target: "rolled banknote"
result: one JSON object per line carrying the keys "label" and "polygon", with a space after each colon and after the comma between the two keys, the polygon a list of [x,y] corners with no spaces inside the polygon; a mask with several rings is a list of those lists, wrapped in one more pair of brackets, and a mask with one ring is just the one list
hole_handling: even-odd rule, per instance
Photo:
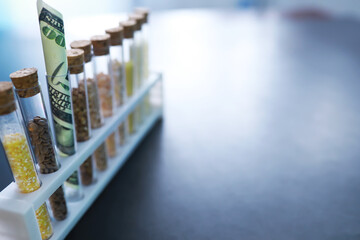
{"label": "rolled banknote", "polygon": [[37,5],[42,43],[47,75],[47,81],[49,96],[51,107],[52,117],[54,124],[56,143],[60,155],[67,156],[71,155],[75,153],[75,141],[72,108],[70,96],[70,84],[68,78],[68,68],[66,50],[65,45],[64,26],[62,14],[45,3],[41,0],[37,0]]}

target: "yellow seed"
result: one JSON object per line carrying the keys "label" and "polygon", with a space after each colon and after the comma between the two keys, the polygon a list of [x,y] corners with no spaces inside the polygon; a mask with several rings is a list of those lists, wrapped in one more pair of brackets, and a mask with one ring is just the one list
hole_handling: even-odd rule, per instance
{"label": "yellow seed", "polygon": [[29,147],[28,147],[26,138],[23,134],[19,133],[5,135],[3,141],[3,145],[11,168],[15,179],[16,184],[21,192],[26,193],[32,192],[40,188],[40,181],[37,175]]}
{"label": "yellow seed", "polygon": [[127,61],[125,65],[126,75],[126,84],[127,96],[129,97],[133,95],[133,86],[134,82],[133,69],[133,62],[131,61]]}
{"label": "yellow seed", "polygon": [[53,232],[53,230],[49,214],[47,210],[46,204],[45,203],[42,205],[35,211],[38,224],[40,231],[42,239],[42,240],[46,240],[50,238],[52,236]]}

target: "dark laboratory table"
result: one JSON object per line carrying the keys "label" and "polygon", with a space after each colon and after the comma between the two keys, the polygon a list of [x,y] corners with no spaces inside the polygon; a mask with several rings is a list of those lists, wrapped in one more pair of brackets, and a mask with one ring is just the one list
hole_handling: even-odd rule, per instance
{"label": "dark laboratory table", "polygon": [[158,123],[120,171],[68,236],[68,240],[89,239],[157,239],[296,240],[360,240],[360,23],[355,20],[347,19],[314,20],[288,20],[276,15],[256,12],[200,10],[178,10],[154,13],[151,20],[152,28],[152,67],[164,71],[165,108],[163,121]]}

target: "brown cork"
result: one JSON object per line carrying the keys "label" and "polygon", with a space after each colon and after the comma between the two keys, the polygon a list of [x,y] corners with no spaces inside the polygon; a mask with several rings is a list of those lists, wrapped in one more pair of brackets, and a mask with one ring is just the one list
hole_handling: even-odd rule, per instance
{"label": "brown cork", "polygon": [[134,33],[136,25],[136,22],[132,20],[128,20],[128,21],[121,22],[120,25],[121,26],[123,27],[124,31],[124,38],[132,38],[134,37]]}
{"label": "brown cork", "polygon": [[130,14],[129,16],[129,20],[132,20],[136,22],[135,29],[137,31],[141,30],[141,28],[143,21],[144,18],[143,15],[139,14]]}
{"label": "brown cork", "polygon": [[8,114],[16,110],[16,107],[15,100],[13,92],[13,84],[10,82],[0,82],[0,115],[3,115]]}
{"label": "brown cork", "polygon": [[139,13],[136,12],[135,14],[141,16],[141,25],[145,24],[147,22],[146,17],[146,15]]}
{"label": "brown cork", "polygon": [[92,57],[91,48],[91,42],[88,40],[79,40],[77,41],[73,41],[70,45],[72,49],[82,49],[84,52],[84,59],[86,63],[90,62]]}
{"label": "brown cork", "polygon": [[68,66],[70,73],[71,74],[78,74],[83,72],[84,70],[84,64],[83,66],[84,60],[84,51],[81,49],[69,49],[71,50],[67,50],[67,54]]}
{"label": "brown cork", "polygon": [[135,12],[134,10],[135,13],[143,15],[144,19],[143,23],[147,23],[148,22],[148,18],[150,11],[149,9],[145,8],[138,7],[140,8],[135,8]]}
{"label": "brown cork", "polygon": [[122,45],[123,35],[123,28],[121,27],[114,27],[116,28],[112,28],[105,30],[106,33],[110,35],[110,42],[111,46],[112,46]]}
{"label": "brown cork", "polygon": [[97,56],[101,56],[109,54],[110,39],[110,35],[106,34],[104,35],[97,35],[92,37],[91,40],[93,47],[94,55]]}
{"label": "brown cork", "polygon": [[37,69],[35,68],[26,68],[19,70],[10,74],[10,79],[11,77],[12,82],[15,87],[19,97],[24,98],[32,97],[40,92],[40,87],[38,82],[38,78]]}

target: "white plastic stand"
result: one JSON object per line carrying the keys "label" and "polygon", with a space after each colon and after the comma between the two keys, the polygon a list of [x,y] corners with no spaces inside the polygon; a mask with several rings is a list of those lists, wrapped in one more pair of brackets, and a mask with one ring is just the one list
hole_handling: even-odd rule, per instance
{"label": "white plastic stand", "polygon": [[[41,239],[39,229],[36,220],[34,210],[39,208],[64,182],[94,151],[100,144],[104,142],[109,135],[115,131],[122,122],[135,108],[157,83],[162,82],[162,74],[152,74],[146,84],[121,108],[111,117],[106,120],[104,126],[98,129],[92,131],[92,138],[83,143],[78,143],[77,153],[72,156],[65,158],[60,158],[61,167],[57,172],[50,174],[39,174],[42,184],[41,188],[33,193],[23,194],[19,192],[14,182],[0,192],[0,239],[9,240],[19,239],[33,240],[37,240]],[[83,187],[84,198],[77,202],[68,202],[68,217],[62,221],[51,221],[54,228],[54,234],[50,240],[55,240],[64,239],[86,211],[122,166],[141,141],[151,129],[158,120],[162,118],[162,103],[152,107],[152,111],[145,119],[141,126],[134,135],[130,136],[126,144],[121,150],[118,156],[108,161],[108,168],[103,172],[97,172],[97,182],[89,186]]]}

